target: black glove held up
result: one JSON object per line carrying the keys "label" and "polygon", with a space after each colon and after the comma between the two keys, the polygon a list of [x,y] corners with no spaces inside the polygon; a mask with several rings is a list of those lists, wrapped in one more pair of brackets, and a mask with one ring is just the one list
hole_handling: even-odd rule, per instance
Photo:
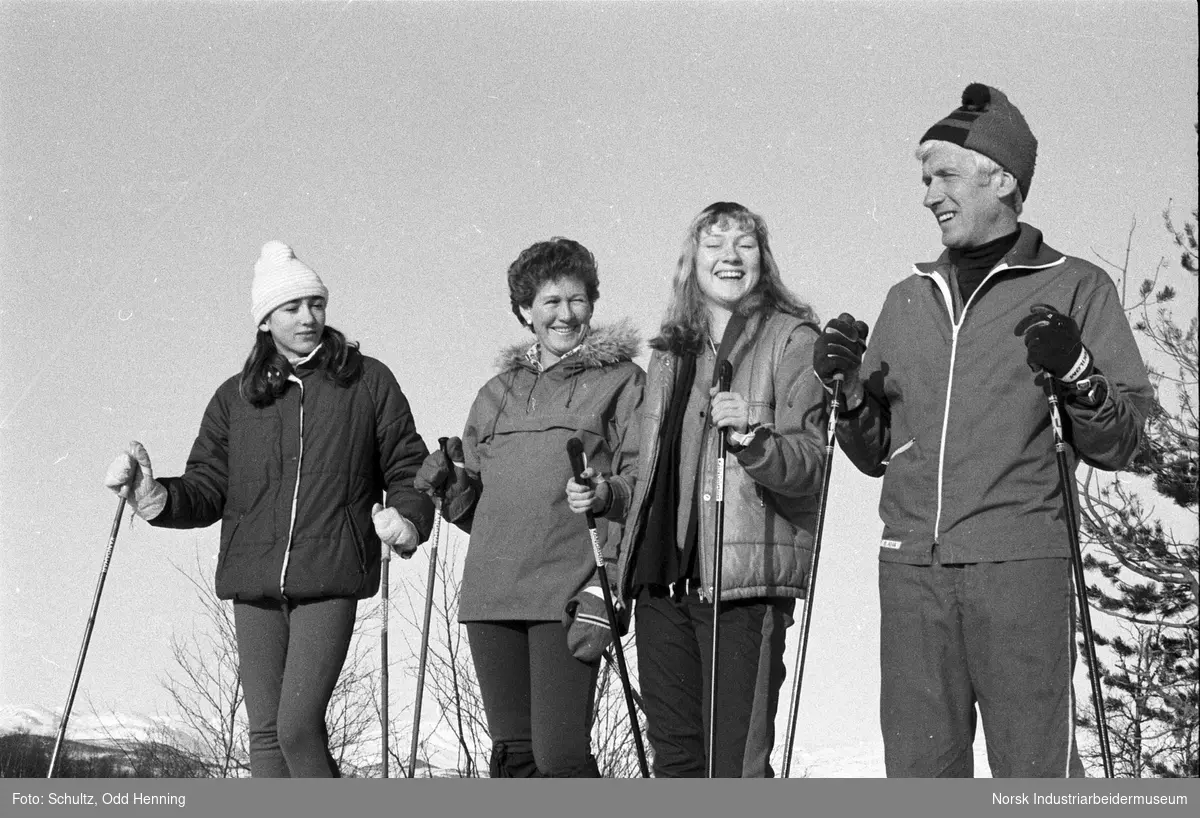
{"label": "black glove held up", "polygon": [[868,324],[856,319],[849,313],[842,313],[838,318],[830,320],[814,344],[813,361],[814,370],[820,379],[828,385],[832,383],[836,375],[840,374],[844,376],[857,371],[861,365],[866,346],[866,340],[868,333]]}
{"label": "black glove held up", "polygon": [[1023,336],[1027,351],[1027,363],[1031,368],[1044,370],[1059,380],[1074,383],[1089,377],[1095,371],[1092,356],[1082,341],[1079,328],[1074,319],[1045,304],[1037,304],[1030,307],[1031,314],[1020,321],[1014,330],[1014,335]]}

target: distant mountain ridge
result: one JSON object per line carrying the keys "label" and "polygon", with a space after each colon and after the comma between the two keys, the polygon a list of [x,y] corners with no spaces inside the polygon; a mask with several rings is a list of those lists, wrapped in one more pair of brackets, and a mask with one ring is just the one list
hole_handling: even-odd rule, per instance
{"label": "distant mountain ridge", "polygon": [[[77,742],[110,746],[137,741],[151,741],[171,744],[183,750],[194,750],[197,745],[196,738],[169,719],[148,716],[141,714],[120,714],[112,712],[99,714],[79,710],[77,706],[71,713],[65,738]],[[22,731],[35,735],[56,737],[59,729],[61,710],[52,710],[38,705],[18,706],[0,706],[0,735]]]}
{"label": "distant mountain ridge", "polygon": [[[72,712],[68,725],[64,747],[74,755],[87,758],[114,758],[119,769],[125,767],[121,760],[125,753],[139,744],[152,744],[187,753],[197,753],[201,744],[188,730],[178,727],[169,719],[136,714],[80,712],[77,708]],[[35,705],[0,706],[0,736],[24,732],[44,740],[51,749],[59,731],[60,711]],[[417,777],[454,778],[461,776],[457,770],[430,765],[418,758]],[[342,775],[349,777],[380,777],[380,764],[356,765],[343,762]],[[392,777],[406,777],[394,763],[389,771]],[[443,754],[446,748],[438,748]]]}

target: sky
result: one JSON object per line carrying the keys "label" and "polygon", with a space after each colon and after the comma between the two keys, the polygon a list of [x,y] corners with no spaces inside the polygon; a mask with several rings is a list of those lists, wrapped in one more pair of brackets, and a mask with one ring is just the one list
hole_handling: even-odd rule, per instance
{"label": "sky", "polygon": [[[1094,261],[1122,259],[1134,224],[1130,262],[1140,275],[1172,252],[1160,215],[1169,202],[1181,222],[1197,197],[1197,8],[1195,2],[376,3],[1,2],[0,9],[0,706],[63,707],[117,504],[101,480],[110,461],[132,439],[145,443],[158,475],[180,474],[212,391],[241,366],[255,336],[249,300],[253,263],[266,240],[283,239],[330,287],[328,320],[396,373],[426,443],[460,431],[500,348],[529,337],[510,312],[504,271],[525,246],[560,234],[585,243],[600,263],[596,324],[629,317],[647,339],[658,329],[687,222],[713,200],[737,200],[764,216],[785,282],[826,320],[845,310],[873,324],[889,288],[941,249],[913,153],[921,133],[952,110],[970,81],[995,85],[1021,109],[1039,141],[1038,163],[1024,215],[1059,250]],[[807,751],[878,742],[877,482],[858,473],[835,455],[797,741]],[[170,709],[160,681],[172,666],[168,640],[198,622],[196,592],[174,566],[215,566],[218,528],[165,532],[125,517],[115,546],[75,707],[157,715]],[[420,556],[392,568],[423,578],[427,562]],[[393,672],[393,697],[405,700],[412,682]]]}

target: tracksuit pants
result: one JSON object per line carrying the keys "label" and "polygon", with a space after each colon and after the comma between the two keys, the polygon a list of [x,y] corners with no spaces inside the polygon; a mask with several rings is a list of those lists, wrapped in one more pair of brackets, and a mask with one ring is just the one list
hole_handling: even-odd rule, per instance
{"label": "tracksuit pants", "polygon": [[[664,588],[643,589],[636,598],[635,614],[639,681],[648,719],[648,737],[653,753],[654,777],[706,777],[708,718],[711,675],[713,604],[701,600],[696,590],[674,595]],[[721,615],[718,696],[714,773],[718,777],[773,778],[770,762],[778,697],[785,674],[783,659],[785,629],[791,625],[795,599],[764,598],[721,602]]]}
{"label": "tracksuit pants", "polygon": [[932,566],[879,563],[881,687],[880,711],[887,777],[972,777],[977,704],[982,720],[993,777],[1082,777],[1084,773],[1075,742],[1073,669],[1075,664],[1075,617],[1070,560],[1061,558],[966,564],[939,564],[936,549]]}

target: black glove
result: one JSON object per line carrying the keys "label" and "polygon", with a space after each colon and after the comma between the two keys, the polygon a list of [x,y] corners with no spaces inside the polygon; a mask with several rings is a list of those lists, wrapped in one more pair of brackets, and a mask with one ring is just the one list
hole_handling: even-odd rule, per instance
{"label": "black glove", "polygon": [[567,644],[574,657],[580,661],[590,663],[599,661],[603,652],[612,642],[612,634],[609,624],[602,588],[598,586],[589,586],[580,592],[567,603],[562,623],[567,629]]}
{"label": "black glove", "polygon": [[1082,342],[1078,326],[1072,318],[1047,305],[1037,304],[1030,308],[1031,314],[1020,321],[1014,330],[1015,335],[1024,337],[1024,342],[1027,348],[1027,363],[1034,370],[1044,370],[1059,380],[1075,383],[1088,377],[1094,373],[1093,357]]}
{"label": "black glove", "polygon": [[838,318],[830,320],[814,344],[813,359],[814,370],[818,376],[827,386],[831,385],[837,375],[849,376],[853,377],[861,365],[866,346],[866,340],[868,333],[868,325],[856,319],[848,313],[842,313]]}
{"label": "black glove", "polygon": [[414,488],[431,496],[436,495],[441,496],[447,486],[454,476],[454,466],[448,451],[452,441],[456,442],[460,453],[459,462],[462,463],[461,448],[461,440],[457,438],[451,438],[446,441],[445,451],[439,449],[432,452],[427,455],[417,473],[414,482]]}
{"label": "black glove", "polygon": [[414,480],[414,488],[440,500],[440,508],[444,517],[451,522],[456,522],[468,515],[474,507],[476,496],[472,482],[465,468],[462,441],[457,437],[450,437],[443,448],[430,453],[425,459]]}

